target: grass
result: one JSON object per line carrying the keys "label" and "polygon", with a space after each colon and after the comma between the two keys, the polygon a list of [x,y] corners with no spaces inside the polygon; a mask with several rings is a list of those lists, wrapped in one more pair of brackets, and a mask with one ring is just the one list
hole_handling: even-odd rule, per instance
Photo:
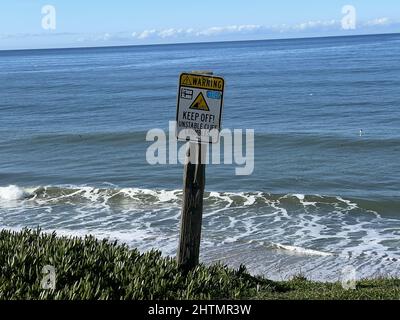
{"label": "grass", "polygon": [[[160,252],[154,251],[143,253],[120,244],[106,240],[99,240],[93,237],[77,238],[57,237],[55,233],[47,234],[37,230],[24,229],[20,233],[4,230],[0,231],[0,299],[51,299],[76,300],[99,299],[155,299],[159,300],[170,299],[400,299],[400,279],[385,279],[365,280],[358,282],[355,290],[344,290],[339,283],[324,283],[312,282],[299,276],[288,281],[276,282],[260,277],[251,276],[243,265],[236,271],[220,264],[209,266],[200,265],[194,270],[186,274],[182,273],[173,259],[162,257]],[[42,268],[47,265],[54,266],[56,270],[56,289],[45,290],[42,287],[43,276]]]}
{"label": "grass", "polygon": [[356,288],[355,290],[345,290],[340,283],[326,283],[310,281],[302,277],[296,277],[291,280],[284,282],[279,282],[280,288],[280,292],[262,292],[258,294],[257,299],[273,299],[310,300],[396,300],[400,299],[400,279],[382,278],[378,279],[366,279],[357,281]]}

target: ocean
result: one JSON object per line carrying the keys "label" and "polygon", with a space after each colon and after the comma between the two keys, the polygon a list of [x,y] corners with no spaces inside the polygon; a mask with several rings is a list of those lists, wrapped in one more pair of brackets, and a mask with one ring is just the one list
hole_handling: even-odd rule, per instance
{"label": "ocean", "polygon": [[165,255],[175,256],[178,244],[183,170],[182,164],[150,165],[146,160],[146,150],[153,143],[146,140],[146,133],[153,128],[168,129],[169,121],[175,120],[178,76],[182,71],[210,70],[226,79],[222,127],[228,129],[255,129],[254,173],[247,176],[235,176],[235,164],[207,165],[201,252],[201,262],[208,264],[219,261],[232,267],[245,264],[251,273],[279,280],[302,274],[313,280],[338,281],[348,266],[354,269],[358,278],[400,275],[400,34],[379,35],[281,40],[72,49],[0,51],[0,228],[16,230],[40,227],[45,231],[56,231],[61,235],[93,235],[117,240],[142,250],[159,249]]}

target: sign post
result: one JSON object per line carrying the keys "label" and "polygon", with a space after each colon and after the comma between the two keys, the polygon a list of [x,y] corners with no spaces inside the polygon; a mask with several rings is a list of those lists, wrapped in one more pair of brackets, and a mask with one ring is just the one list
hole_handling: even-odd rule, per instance
{"label": "sign post", "polygon": [[213,143],[218,142],[211,136],[210,131],[215,130],[219,131],[221,126],[221,119],[223,103],[224,79],[220,77],[214,77],[212,72],[195,72],[181,74],[179,83],[177,113],[177,128],[176,133],[178,140],[190,141],[187,151],[183,180],[183,199],[180,228],[180,238],[177,257],[177,261],[180,268],[186,272],[196,267],[199,262],[203,206],[203,198],[205,186],[205,152],[204,143]]}

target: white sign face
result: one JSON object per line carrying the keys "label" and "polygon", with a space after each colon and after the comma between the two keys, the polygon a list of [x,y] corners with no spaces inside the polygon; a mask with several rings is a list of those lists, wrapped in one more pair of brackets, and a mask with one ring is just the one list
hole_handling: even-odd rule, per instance
{"label": "white sign face", "polygon": [[219,132],[221,128],[221,118],[223,106],[223,98],[225,82],[223,78],[209,75],[183,73],[180,77],[178,94],[177,115],[176,117],[177,125],[176,135],[179,140],[214,143],[218,142],[219,134],[214,134]]}

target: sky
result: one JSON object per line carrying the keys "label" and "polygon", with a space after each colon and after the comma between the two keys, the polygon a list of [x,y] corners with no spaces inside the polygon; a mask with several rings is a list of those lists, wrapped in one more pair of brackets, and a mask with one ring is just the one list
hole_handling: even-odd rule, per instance
{"label": "sky", "polygon": [[290,0],[199,0],[195,1],[161,0],[116,0],[110,1],[94,0],[0,0],[0,50],[98,46],[131,45],[173,43],[248,40],[348,35],[359,34],[394,33],[400,32],[400,0],[304,0],[300,1]]}

